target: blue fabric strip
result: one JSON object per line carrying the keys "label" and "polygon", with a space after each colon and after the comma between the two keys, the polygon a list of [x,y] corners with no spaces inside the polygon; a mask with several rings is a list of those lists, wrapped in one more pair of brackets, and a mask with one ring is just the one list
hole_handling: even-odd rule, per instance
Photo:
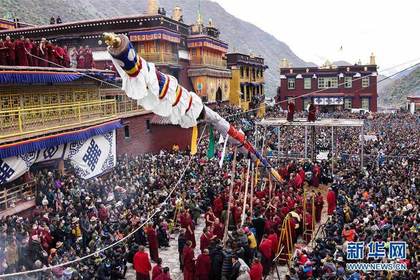
{"label": "blue fabric strip", "polygon": [[65,74],[61,73],[60,74],[56,73],[39,73],[35,72],[31,73],[25,72],[27,73],[19,73],[17,72],[9,73],[6,71],[0,71],[0,84],[36,84],[59,83],[64,83],[73,81],[78,79],[82,77],[82,75],[74,73]]}
{"label": "blue fabric strip", "polygon": [[122,127],[121,120],[110,122],[84,130],[75,131],[71,133],[63,135],[52,136],[51,138],[41,139],[40,140],[34,139],[30,142],[26,142],[12,146],[6,147],[0,147],[0,159],[27,153],[51,147],[63,144],[68,143],[85,140],[94,136],[108,132]]}

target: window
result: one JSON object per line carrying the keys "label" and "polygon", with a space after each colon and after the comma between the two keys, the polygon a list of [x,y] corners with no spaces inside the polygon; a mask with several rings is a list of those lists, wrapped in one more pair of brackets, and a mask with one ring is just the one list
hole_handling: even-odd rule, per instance
{"label": "window", "polygon": [[362,80],[362,87],[364,88],[369,87],[370,83],[370,81],[369,76],[365,76],[367,77],[363,77]]}
{"label": "window", "polygon": [[347,88],[351,88],[352,86],[352,77],[345,77],[344,80],[344,87]]}
{"label": "window", "polygon": [[304,78],[304,89],[311,89],[311,78]]}
{"label": "window", "polygon": [[125,138],[130,138],[130,130],[128,125],[125,125],[124,128],[124,134]]}
{"label": "window", "polygon": [[352,107],[352,98],[345,98],[344,101],[344,109],[351,109]]}
{"label": "window", "polygon": [[288,81],[288,89],[295,89],[295,79],[293,78],[289,78]]}
{"label": "window", "polygon": [[243,78],[244,74],[244,69],[242,65],[240,68],[240,77]]}
{"label": "window", "polygon": [[196,49],[194,48],[191,49],[191,54],[192,56],[196,56],[197,54]]}
{"label": "window", "polygon": [[338,86],[338,77],[322,77],[318,78],[318,88],[322,89],[323,88],[337,88]]}
{"label": "window", "polygon": [[361,101],[362,101],[361,108],[362,106],[362,110],[363,109],[369,110],[369,104],[370,106],[369,98],[367,97],[363,97]]}
{"label": "window", "polygon": [[149,131],[150,131],[151,127],[150,120],[146,120],[146,130]]}

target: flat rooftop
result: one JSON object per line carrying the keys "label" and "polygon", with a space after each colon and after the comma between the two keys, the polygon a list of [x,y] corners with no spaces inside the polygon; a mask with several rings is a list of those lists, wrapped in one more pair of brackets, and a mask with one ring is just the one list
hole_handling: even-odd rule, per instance
{"label": "flat rooftop", "polygon": [[266,127],[269,126],[309,126],[332,127],[361,127],[365,124],[363,120],[355,119],[345,119],[325,118],[319,119],[314,122],[308,122],[306,118],[296,118],[293,122],[289,122],[286,118],[267,118],[257,122],[257,125]]}

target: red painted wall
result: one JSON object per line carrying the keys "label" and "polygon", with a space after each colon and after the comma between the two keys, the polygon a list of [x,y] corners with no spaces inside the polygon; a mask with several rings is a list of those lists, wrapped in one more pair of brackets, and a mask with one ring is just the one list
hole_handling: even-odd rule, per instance
{"label": "red painted wall", "polygon": [[162,125],[150,124],[150,130],[147,129],[146,121],[153,118],[154,114],[151,113],[143,115],[135,116],[122,119],[123,125],[128,125],[130,134],[129,138],[125,137],[124,127],[117,130],[117,155],[126,154],[137,155],[152,152],[158,152],[162,149],[172,149],[173,144],[178,144],[181,149],[185,149],[190,145],[192,129],[184,129],[178,126],[168,125]]}

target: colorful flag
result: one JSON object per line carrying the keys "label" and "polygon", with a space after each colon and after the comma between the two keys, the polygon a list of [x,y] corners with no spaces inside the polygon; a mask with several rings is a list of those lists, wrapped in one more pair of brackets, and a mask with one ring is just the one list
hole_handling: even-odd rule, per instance
{"label": "colorful flag", "polygon": [[193,129],[192,133],[191,146],[191,150],[190,154],[193,155],[195,155],[197,152],[197,146],[198,134],[198,130],[197,126],[194,126]]}
{"label": "colorful flag", "polygon": [[209,143],[208,147],[207,156],[209,159],[213,158],[215,153],[215,142],[213,128],[211,125],[209,128]]}

